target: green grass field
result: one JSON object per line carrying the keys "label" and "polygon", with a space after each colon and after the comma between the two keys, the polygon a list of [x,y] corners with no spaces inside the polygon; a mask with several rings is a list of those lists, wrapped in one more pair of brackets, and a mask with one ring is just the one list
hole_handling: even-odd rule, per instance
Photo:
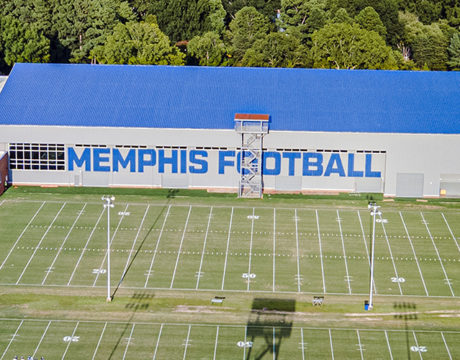
{"label": "green grass field", "polygon": [[[23,356],[50,359],[320,359],[451,359],[460,358],[460,203],[381,203],[383,216],[389,223],[377,223],[375,253],[375,309],[366,313],[362,303],[369,298],[369,259],[371,220],[365,199],[347,200],[305,200],[300,197],[244,200],[229,197],[170,196],[118,195],[110,215],[111,253],[111,303],[106,303],[107,291],[107,213],[98,194],[31,192],[10,189],[0,200],[0,360]],[[325,296],[323,306],[312,306],[312,296]],[[225,297],[222,304],[210,304],[214,296]]]}

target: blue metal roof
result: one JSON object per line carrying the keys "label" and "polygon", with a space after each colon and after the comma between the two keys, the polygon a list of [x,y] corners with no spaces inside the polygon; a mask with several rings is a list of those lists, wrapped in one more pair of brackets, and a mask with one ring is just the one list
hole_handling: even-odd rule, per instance
{"label": "blue metal roof", "polygon": [[423,72],[391,71],[249,68],[104,65],[38,64],[16,64],[0,96],[0,124],[15,125],[38,125],[217,129],[232,129],[235,113],[270,114],[270,130],[405,133],[431,133],[460,134],[460,72]]}

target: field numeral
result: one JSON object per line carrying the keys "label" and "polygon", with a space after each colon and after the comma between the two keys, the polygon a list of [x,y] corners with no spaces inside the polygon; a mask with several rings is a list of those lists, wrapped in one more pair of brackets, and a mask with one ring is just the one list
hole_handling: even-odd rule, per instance
{"label": "field numeral", "polygon": [[249,341],[239,341],[238,343],[237,341],[237,346],[241,348],[251,348],[253,346],[253,342]]}
{"label": "field numeral", "polygon": [[118,212],[118,215],[121,216],[129,216],[130,214],[130,212],[125,212],[122,211]]}
{"label": "field numeral", "polygon": [[411,346],[410,350],[413,352],[427,352],[427,350],[426,346]]}
{"label": "field numeral", "polygon": [[65,336],[63,339],[64,342],[78,342],[80,338],[79,336]]}
{"label": "field numeral", "polygon": [[104,274],[108,271],[105,269],[93,269],[92,273],[95,274]]}
{"label": "field numeral", "polygon": [[405,278],[401,277],[392,277],[391,280],[393,283],[403,283],[405,282]]}
{"label": "field numeral", "polygon": [[252,273],[248,274],[249,273],[243,273],[242,276],[242,278],[248,279],[248,278],[252,279],[256,278],[256,274]]}

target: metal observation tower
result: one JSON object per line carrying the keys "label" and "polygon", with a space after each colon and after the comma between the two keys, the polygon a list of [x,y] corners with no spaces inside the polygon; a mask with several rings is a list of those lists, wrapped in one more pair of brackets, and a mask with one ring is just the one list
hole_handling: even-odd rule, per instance
{"label": "metal observation tower", "polygon": [[261,198],[263,194],[262,161],[263,161],[263,137],[268,133],[269,115],[265,114],[235,114],[235,131],[241,135],[241,147],[239,157],[240,178],[238,190],[238,197],[245,198]]}

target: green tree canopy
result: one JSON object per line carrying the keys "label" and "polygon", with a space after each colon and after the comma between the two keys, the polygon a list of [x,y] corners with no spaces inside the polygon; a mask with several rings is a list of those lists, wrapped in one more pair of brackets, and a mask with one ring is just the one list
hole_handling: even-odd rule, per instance
{"label": "green tree canopy", "polygon": [[210,66],[217,66],[221,64],[224,56],[226,52],[226,48],[223,42],[220,38],[218,34],[213,32],[209,32],[201,36],[197,36],[190,40],[187,46],[187,53],[198,61],[199,65]]}
{"label": "green tree canopy", "polygon": [[388,69],[396,67],[396,62],[391,48],[386,45],[384,40],[376,32],[363,29],[357,24],[352,25],[344,23],[337,24],[329,24],[314,33],[312,37],[313,45],[311,52],[315,68],[316,67],[343,69]]}
{"label": "green tree canopy", "polygon": [[450,42],[450,46],[448,47],[449,57],[448,65],[453,69],[460,70],[460,33],[455,33],[457,34],[454,34]]}
{"label": "green tree canopy", "polygon": [[105,44],[97,47],[92,51],[92,55],[96,57],[97,61],[104,64],[135,64],[184,65],[184,56],[175,46],[171,46],[169,39],[160,29],[158,25],[152,17],[147,17],[146,21],[136,22],[129,22],[125,24],[119,23],[115,28],[112,34],[108,36]]}
{"label": "green tree canopy", "polygon": [[377,32],[379,35],[384,36],[386,35],[386,29],[381,20],[380,17],[373,7],[365,7],[355,18],[356,22],[364,29]]}

